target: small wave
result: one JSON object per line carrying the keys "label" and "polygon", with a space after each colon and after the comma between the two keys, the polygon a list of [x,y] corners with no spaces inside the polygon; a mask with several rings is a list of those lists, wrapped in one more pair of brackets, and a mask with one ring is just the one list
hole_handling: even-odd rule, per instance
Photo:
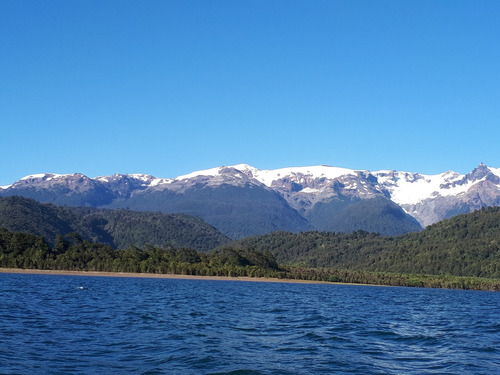
{"label": "small wave", "polygon": [[263,372],[253,370],[239,369],[237,370],[236,370],[228,372],[221,372],[211,373],[208,375],[261,375],[268,374]]}
{"label": "small wave", "polygon": [[252,327],[234,327],[234,329],[238,331],[249,332],[258,332],[258,330],[256,328]]}

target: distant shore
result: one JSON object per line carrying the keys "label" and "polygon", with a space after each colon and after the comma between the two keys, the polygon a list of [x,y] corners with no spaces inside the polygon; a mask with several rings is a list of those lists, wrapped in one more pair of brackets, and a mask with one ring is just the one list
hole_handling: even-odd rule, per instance
{"label": "distant shore", "polygon": [[257,277],[237,277],[215,276],[199,276],[191,275],[169,274],[139,273],[117,272],[83,271],[51,270],[25,269],[11,268],[0,268],[0,273],[30,274],[51,275],[81,276],[102,277],[122,277],[145,278],[178,279],[206,280],[229,281],[271,282],[280,283],[296,283],[319,284],[333,284],[356,285],[363,285],[361,284],[335,283],[323,281],[300,280],[294,279],[265,278]]}
{"label": "distant shore", "polygon": [[493,279],[493,284],[482,285],[465,288],[458,286],[446,284],[445,286],[432,284],[424,285],[410,285],[394,283],[371,283],[373,284],[361,283],[324,281],[316,280],[309,280],[285,278],[255,277],[237,276],[233,277],[225,276],[201,276],[193,275],[171,274],[140,273],[124,272],[85,271],[57,270],[24,269],[20,268],[4,268],[0,267],[0,274],[17,274],[50,275],[82,276],[93,277],[118,277],[141,278],[176,279],[194,280],[231,281],[263,282],[274,283],[289,283],[312,284],[348,285],[367,286],[400,287],[438,288],[443,289],[461,289],[491,291],[499,291],[500,283],[495,284]]}

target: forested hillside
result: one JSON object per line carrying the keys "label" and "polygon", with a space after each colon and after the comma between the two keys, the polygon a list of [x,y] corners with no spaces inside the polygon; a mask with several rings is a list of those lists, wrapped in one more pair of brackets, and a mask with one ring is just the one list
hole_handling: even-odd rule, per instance
{"label": "forested hillside", "polygon": [[148,244],[154,246],[165,246],[169,244],[176,247],[187,247],[202,251],[207,251],[230,240],[213,227],[196,217],[180,214],[172,214],[132,211],[123,209],[119,210],[101,210],[93,208],[56,206],[51,204],[44,204],[28,198],[16,197],[0,198],[0,226],[14,232],[25,232],[44,237],[49,244],[53,245],[58,235],[64,236],[70,233],[76,233],[84,239],[90,241],[108,244],[114,248],[126,248],[131,245],[142,246]]}
{"label": "forested hillside", "polygon": [[177,249],[171,246],[163,248],[147,246],[143,249],[133,246],[125,250],[114,249],[109,246],[84,240],[76,234],[69,235],[65,237],[57,236],[54,246],[50,246],[43,237],[24,233],[12,233],[0,227],[0,267],[9,269],[14,268],[54,270],[128,272],[209,276],[224,276],[271,277],[285,279],[357,283],[388,285],[489,290],[500,290],[500,279],[468,277],[421,275],[328,268],[314,268],[279,266],[271,253],[247,249],[238,249],[224,248],[208,252],[199,252],[186,248]]}
{"label": "forested hillside", "polygon": [[229,249],[209,252],[198,252],[192,249],[168,247],[164,248],[147,246],[143,249],[133,246],[126,249],[114,249],[108,245],[96,243],[84,240],[77,235],[57,236],[54,246],[50,246],[43,237],[25,233],[12,233],[0,227],[0,267],[29,269],[127,272],[162,273],[213,276],[252,276],[256,277],[273,276],[280,270],[272,254],[246,250],[234,251]]}
{"label": "forested hillside", "polygon": [[451,218],[427,227],[424,231],[395,237],[384,237],[377,234],[360,231],[350,234],[323,232],[306,232],[294,234],[286,232],[277,232],[267,235],[247,238],[224,246],[236,249],[252,249],[272,252],[280,264],[290,264],[311,267],[328,267],[387,272],[467,276],[500,277],[500,208],[493,207]]}

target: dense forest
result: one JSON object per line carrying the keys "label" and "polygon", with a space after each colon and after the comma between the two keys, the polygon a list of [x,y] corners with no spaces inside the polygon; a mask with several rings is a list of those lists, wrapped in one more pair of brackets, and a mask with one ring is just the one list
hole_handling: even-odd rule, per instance
{"label": "dense forest", "polygon": [[200,251],[208,251],[229,241],[229,238],[223,235],[212,226],[196,217],[182,214],[173,214],[133,211],[124,209],[114,210],[109,210],[81,207],[69,207],[44,204],[28,198],[18,197],[0,198],[0,226],[14,232],[25,232],[44,237],[50,245],[54,245],[57,236],[74,232],[79,234],[85,240],[107,244],[114,248],[126,248],[131,245],[140,246],[150,245],[163,247],[169,244],[176,247],[184,247],[193,248]]}
{"label": "dense forest", "polygon": [[72,233],[65,236],[57,236],[54,246],[50,246],[43,237],[25,233],[13,233],[0,227],[0,267],[15,268],[58,270],[71,270],[127,272],[166,273],[193,275],[222,276],[249,276],[262,277],[275,275],[271,272],[280,270],[275,259],[272,254],[248,250],[237,251],[229,249],[216,250],[209,253],[186,248],[175,248],[171,246],[160,248],[148,245],[143,249],[132,245],[126,250],[114,249],[110,246],[84,240],[76,233]]}
{"label": "dense forest", "polygon": [[222,248],[208,252],[198,252],[192,249],[168,247],[162,248],[147,246],[143,249],[133,246],[125,250],[115,249],[108,245],[83,240],[78,234],[74,233],[64,236],[57,236],[54,246],[50,246],[43,237],[25,233],[12,233],[0,227],[0,267],[11,268],[58,270],[125,272],[195,275],[199,276],[256,277],[334,282],[371,284],[401,286],[469,289],[500,291],[500,279],[430,275],[421,275],[332,268],[311,268],[291,266],[279,266],[274,256],[268,251],[263,252],[249,249]]}
{"label": "dense forest", "polygon": [[250,249],[272,252],[279,263],[307,267],[329,267],[380,272],[487,277],[500,278],[500,207],[491,207],[485,209],[453,217],[430,226],[420,232],[393,237],[386,237],[363,231],[358,231],[350,234],[326,232],[305,232],[301,233],[277,232],[267,235],[246,238],[223,246],[235,249]]}

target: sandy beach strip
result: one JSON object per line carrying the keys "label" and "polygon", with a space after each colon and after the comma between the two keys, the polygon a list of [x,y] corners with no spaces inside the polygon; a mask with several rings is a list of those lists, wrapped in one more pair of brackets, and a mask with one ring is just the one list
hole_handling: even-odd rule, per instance
{"label": "sandy beach strip", "polygon": [[169,274],[139,273],[115,272],[85,271],[50,270],[27,269],[7,268],[0,268],[0,273],[28,274],[41,275],[55,275],[78,276],[105,277],[121,277],[144,278],[178,279],[228,281],[239,281],[262,282],[295,283],[322,284],[345,284],[343,283],[334,283],[323,281],[302,280],[290,279],[269,278],[253,277],[238,277],[216,276],[197,276],[191,275]]}

